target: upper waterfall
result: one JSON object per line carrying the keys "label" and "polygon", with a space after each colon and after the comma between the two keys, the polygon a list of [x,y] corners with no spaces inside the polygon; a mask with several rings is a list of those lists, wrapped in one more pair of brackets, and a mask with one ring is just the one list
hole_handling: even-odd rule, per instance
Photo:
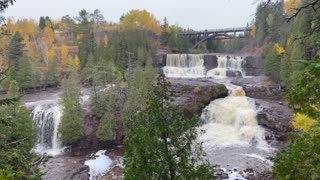
{"label": "upper waterfall", "polygon": [[[163,69],[164,73],[167,77],[180,78],[204,78],[208,77],[219,78],[224,78],[230,76],[244,76],[245,73],[242,67],[243,58],[238,56],[233,56],[216,54],[167,54],[166,65]],[[216,58],[206,59],[206,56],[211,56]],[[205,65],[210,63],[210,66]]]}

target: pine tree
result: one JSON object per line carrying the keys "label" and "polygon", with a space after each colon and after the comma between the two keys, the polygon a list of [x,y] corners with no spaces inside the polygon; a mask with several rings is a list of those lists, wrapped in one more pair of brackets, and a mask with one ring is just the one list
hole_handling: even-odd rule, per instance
{"label": "pine tree", "polygon": [[82,108],[80,102],[80,94],[81,96],[80,88],[80,84],[78,76],[76,71],[74,71],[70,74],[69,78],[65,79],[62,80],[62,86],[63,92],[62,96],[63,110],[63,114],[61,120],[61,122],[58,129],[61,134],[61,141],[64,143],[68,144],[72,144],[76,143],[80,141],[83,135],[82,125],[83,119],[83,115]]}
{"label": "pine tree", "polygon": [[160,75],[154,94],[156,95],[148,96],[149,100],[146,109],[135,113],[133,120],[134,127],[127,135],[125,141],[125,146],[126,150],[124,160],[126,166],[124,179],[214,179],[213,175],[214,169],[204,158],[204,154],[202,151],[201,145],[194,142],[197,136],[195,127],[198,121],[197,118],[187,119],[181,115],[173,104],[170,104],[170,97],[168,94],[168,89],[169,83],[164,80],[164,76]]}
{"label": "pine tree", "polygon": [[113,104],[114,106],[114,94],[111,89],[108,93],[107,91],[106,97],[104,102],[106,107],[106,111],[103,114],[101,119],[100,120],[99,126],[96,132],[96,134],[97,138],[103,141],[111,140],[115,139],[115,123],[116,119],[114,113]]}
{"label": "pine tree", "polygon": [[41,15],[39,22],[39,27],[42,31],[46,26],[46,21],[44,17],[42,16]]}
{"label": "pine tree", "polygon": [[22,56],[23,54],[23,49],[24,45],[22,44],[23,38],[20,33],[21,32],[17,31],[12,38],[9,45],[8,50],[9,68],[10,66],[9,72],[9,76],[11,80],[14,80],[16,78],[16,74],[18,70],[18,62]]}
{"label": "pine tree", "polygon": [[19,60],[17,70],[18,70],[16,74],[17,74],[16,79],[18,83],[22,89],[26,88],[30,88],[32,87],[33,77],[32,73],[32,69],[31,65],[27,56],[24,56]]}
{"label": "pine tree", "polygon": [[[25,171],[29,169],[32,156],[30,152],[34,145],[36,138],[36,132],[33,126],[33,121],[30,116],[30,112],[23,104],[20,100],[18,100],[9,105],[3,106],[0,107],[1,120],[0,121],[0,169],[7,169],[13,167],[16,172],[20,170]],[[19,97],[19,89],[18,85],[16,81],[11,81],[10,86],[8,90],[8,98],[15,98]]]}
{"label": "pine tree", "polygon": [[58,83],[58,77],[57,66],[58,66],[55,58],[49,65],[48,70],[46,74],[46,81],[47,85],[56,86]]}

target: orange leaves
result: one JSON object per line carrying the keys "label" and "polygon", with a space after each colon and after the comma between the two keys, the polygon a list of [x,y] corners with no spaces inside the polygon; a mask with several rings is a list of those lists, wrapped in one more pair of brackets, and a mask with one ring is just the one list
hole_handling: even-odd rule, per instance
{"label": "orange leaves", "polygon": [[274,46],[278,55],[283,55],[285,53],[285,49],[278,43],[277,42]]}
{"label": "orange leaves", "polygon": [[160,23],[152,14],[145,10],[132,10],[124,16],[122,21],[122,25],[124,29],[138,29],[149,30],[159,34],[161,33],[161,27]]}

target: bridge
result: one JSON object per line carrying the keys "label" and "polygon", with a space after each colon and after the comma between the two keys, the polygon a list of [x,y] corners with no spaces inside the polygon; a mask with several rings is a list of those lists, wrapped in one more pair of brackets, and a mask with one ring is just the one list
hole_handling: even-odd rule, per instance
{"label": "bridge", "polygon": [[238,27],[236,28],[214,29],[210,30],[196,31],[191,31],[178,33],[179,36],[182,36],[189,39],[194,45],[193,48],[197,48],[201,43],[206,41],[209,40],[221,40],[226,39],[243,38],[245,37],[245,33],[251,31],[251,28],[249,27]]}

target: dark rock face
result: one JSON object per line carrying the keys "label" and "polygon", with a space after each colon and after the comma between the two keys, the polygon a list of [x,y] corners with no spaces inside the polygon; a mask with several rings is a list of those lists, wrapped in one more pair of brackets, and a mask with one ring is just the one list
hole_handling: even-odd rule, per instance
{"label": "dark rock face", "polygon": [[218,57],[216,55],[210,54],[205,54],[204,57],[204,65],[207,70],[210,70],[218,67]]}
{"label": "dark rock face", "polygon": [[280,90],[278,85],[270,83],[269,82],[269,78],[265,76],[255,76],[257,77],[247,78],[237,78],[231,81],[232,84],[237,85],[243,87],[243,89],[248,97],[256,98],[261,99],[278,99],[283,97],[284,93]]}
{"label": "dark rock face", "polygon": [[158,54],[156,57],[156,62],[155,67],[160,68],[166,66],[166,54]]}
{"label": "dark rock face", "polygon": [[283,105],[278,104],[274,102],[269,102],[262,100],[255,99],[255,103],[257,107],[257,108],[261,110],[258,112],[257,117],[258,124],[278,132],[287,133],[291,131],[292,129],[291,122],[293,118],[293,112],[287,107]]}
{"label": "dark rock face", "polygon": [[228,70],[226,72],[226,76],[229,77],[242,77],[242,73],[240,71]]}
{"label": "dark rock face", "polygon": [[228,91],[226,87],[221,84],[215,83],[211,81],[203,79],[204,80],[196,79],[169,79],[172,85],[170,90],[174,96],[174,104],[176,104],[180,110],[182,110],[184,114],[188,117],[192,117],[196,114],[200,114],[205,106],[215,99],[220,98],[226,97],[228,95]]}
{"label": "dark rock face", "polygon": [[256,76],[263,75],[264,73],[264,62],[262,58],[261,57],[253,56],[249,56],[245,57],[243,62],[242,65],[243,70],[246,72],[246,76]]}

